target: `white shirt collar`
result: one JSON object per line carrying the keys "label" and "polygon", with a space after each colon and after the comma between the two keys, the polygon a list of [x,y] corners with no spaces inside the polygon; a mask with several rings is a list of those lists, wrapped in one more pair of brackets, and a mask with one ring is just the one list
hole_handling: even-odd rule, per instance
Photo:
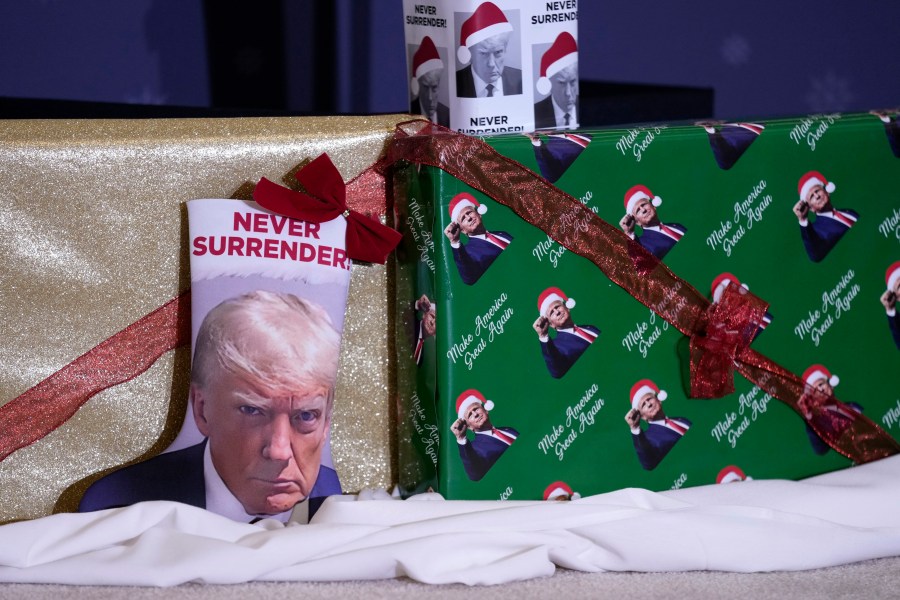
{"label": "white shirt collar", "polygon": [[[476,93],[476,97],[487,97],[486,87],[488,83],[481,79],[475,72],[474,68],[470,71],[472,72]],[[495,81],[491,83],[493,86],[493,96],[503,96],[503,88],[502,71],[501,76]]]}
{"label": "white shirt collar", "polygon": [[[248,523],[260,515],[251,515],[247,513],[238,499],[233,495],[217,472],[212,461],[209,443],[207,441],[204,451],[203,466],[206,500],[206,509],[212,512],[239,522]],[[261,517],[275,519],[286,524],[292,513],[290,510],[276,515],[266,515]]]}

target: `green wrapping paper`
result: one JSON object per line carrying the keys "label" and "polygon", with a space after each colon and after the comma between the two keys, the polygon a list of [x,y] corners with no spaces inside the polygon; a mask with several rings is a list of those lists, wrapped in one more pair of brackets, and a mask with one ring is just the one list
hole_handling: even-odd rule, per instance
{"label": "green wrapping paper", "polygon": [[[851,462],[827,447],[795,411],[739,376],[734,393],[717,400],[688,399],[688,339],[605,277],[602,272],[496,202],[438,169],[412,166],[396,181],[397,223],[405,228],[405,245],[398,255],[397,298],[401,485],[408,492],[432,487],[450,498],[537,499],[563,486],[583,495],[631,486],[662,489],[746,478],[799,478],[844,467]],[[883,296],[900,252],[897,230],[900,200],[889,192],[899,170],[893,115],[820,115],[759,123],[708,123],[648,126],[551,135],[486,138],[490,147],[546,177],[608,222],[631,231],[626,209],[636,219],[635,238],[675,273],[716,302],[726,286],[746,287],[769,304],[751,347],[815,386],[825,382],[851,408],[835,407],[825,427],[839,429],[859,411],[896,439],[900,404],[895,392],[898,350]],[[459,438],[452,430],[461,410],[483,407],[495,431],[486,442],[469,431]],[[568,343],[571,333],[549,327],[541,343],[541,313],[557,300],[567,309],[584,342]],[[650,393],[670,419],[664,434],[630,412]],[[467,207],[479,215],[486,231],[462,232],[454,250],[452,224]],[[829,193],[831,206],[809,197],[815,216],[798,204],[817,188]],[[647,204],[661,222],[646,221]],[[477,240],[478,233],[488,233],[499,240]]]}

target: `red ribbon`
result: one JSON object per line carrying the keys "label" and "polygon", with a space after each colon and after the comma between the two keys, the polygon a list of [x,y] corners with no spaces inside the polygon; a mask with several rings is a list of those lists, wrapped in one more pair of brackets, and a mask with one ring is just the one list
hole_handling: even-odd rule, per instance
{"label": "red ribbon", "polygon": [[299,171],[295,176],[309,194],[294,191],[262,178],[254,189],[253,198],[262,207],[283,216],[309,222],[320,223],[332,220],[342,215],[347,219],[346,240],[347,254],[351,259],[374,263],[384,264],[389,254],[400,242],[402,234],[354,210],[348,210],[346,200],[347,188],[339,172],[326,154],[322,154]]}
{"label": "red ribbon", "polygon": [[190,292],[186,291],[101,343],[19,396],[0,407],[0,461],[13,452],[42,438],[67,421],[82,405],[99,392],[130,380],[144,372],[165,353],[190,342]]}
{"label": "red ribbon", "polygon": [[744,359],[744,354],[758,331],[768,305],[741,286],[730,285],[725,287],[720,300],[711,304],[707,310],[706,329],[701,328],[691,336],[690,346],[691,366],[690,370],[691,398],[718,398],[734,392],[734,361]]}

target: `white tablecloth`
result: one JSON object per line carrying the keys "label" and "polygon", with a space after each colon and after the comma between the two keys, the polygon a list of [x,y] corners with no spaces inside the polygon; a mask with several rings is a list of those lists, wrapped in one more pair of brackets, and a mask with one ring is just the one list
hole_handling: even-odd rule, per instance
{"label": "white tablecloth", "polygon": [[152,502],[89,514],[62,514],[0,527],[0,582],[170,586],[186,582],[230,583],[263,580],[319,581],[381,579],[402,576],[429,583],[494,584],[552,574],[557,566],[584,571],[663,571],[714,570],[743,572],[811,569],[900,554],[900,456],[798,482],[757,480],[655,493],[631,488],[569,502],[461,502],[424,497],[359,501],[353,495],[328,499],[310,524],[284,527],[280,523],[240,524],[194,507],[166,502]]}

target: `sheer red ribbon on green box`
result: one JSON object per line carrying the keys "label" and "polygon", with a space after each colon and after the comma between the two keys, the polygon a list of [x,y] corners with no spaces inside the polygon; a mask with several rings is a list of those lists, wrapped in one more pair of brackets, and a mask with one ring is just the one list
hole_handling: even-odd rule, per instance
{"label": "sheer red ribbon on green box", "polygon": [[[596,216],[589,208],[522,165],[499,154],[479,139],[461,135],[426,121],[400,123],[389,150],[388,162],[407,161],[437,167],[514,211],[522,219],[543,231],[561,245],[593,262],[607,277],[691,339],[691,396],[697,398],[718,398],[734,391],[733,373],[735,369],[763,390],[794,409],[828,445],[857,463],[868,462],[900,452],[900,444],[868,418],[851,410],[837,412],[827,409],[841,403],[810,388],[799,377],[752,349],[749,345],[767,307],[759,298],[729,286],[718,304],[712,304],[692,286],[672,273],[669,268],[620,231]],[[839,413],[856,415],[851,418],[835,418]]]}

